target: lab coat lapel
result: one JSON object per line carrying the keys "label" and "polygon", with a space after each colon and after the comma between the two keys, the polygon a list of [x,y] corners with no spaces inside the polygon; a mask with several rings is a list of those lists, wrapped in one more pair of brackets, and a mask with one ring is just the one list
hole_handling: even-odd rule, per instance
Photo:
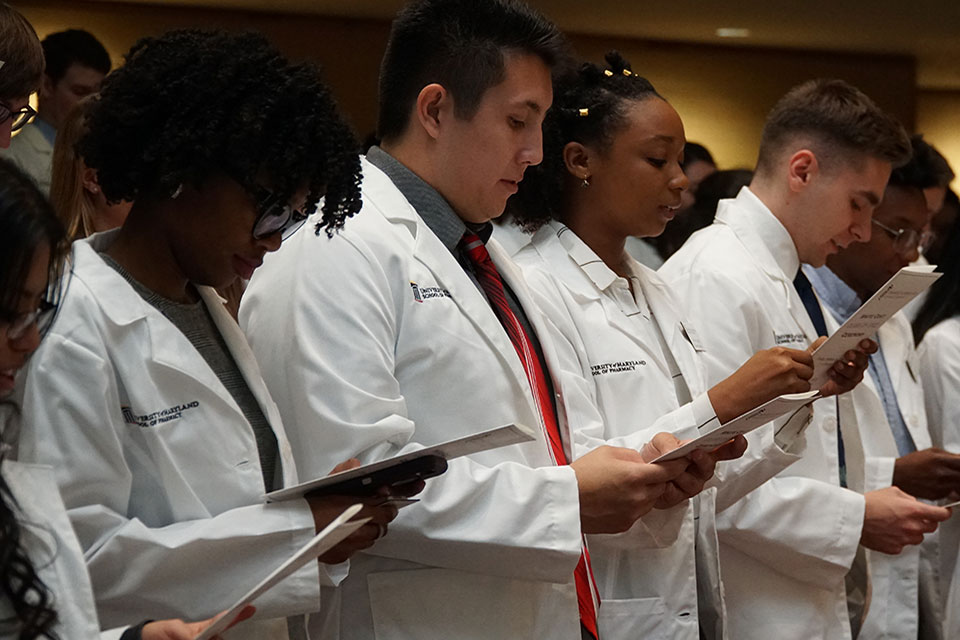
{"label": "lab coat lapel", "polygon": [[246,339],[236,322],[230,315],[224,305],[224,301],[214,288],[199,286],[197,289],[217,328],[220,332],[250,391],[254,396],[276,436],[280,453],[279,459],[282,465],[284,487],[295,484],[298,480],[292,453],[283,428],[278,408],[269,393],[253,354]]}
{"label": "lab coat lapel", "polygon": [[513,290],[520,304],[524,310],[540,344],[548,369],[545,374],[551,376],[555,392],[558,417],[558,427],[561,432],[561,438],[568,462],[573,460],[573,453],[571,447],[572,436],[569,430],[569,424],[565,414],[565,408],[559,391],[562,387],[551,372],[558,366],[558,358],[549,337],[550,333],[544,317],[540,312],[527,287],[520,269],[511,259],[508,253],[495,239],[487,243],[487,248],[501,276]]}
{"label": "lab coat lapel", "polygon": [[453,302],[486,341],[512,376],[515,383],[527,400],[530,410],[536,412],[528,381],[521,362],[508,336],[482,293],[466,274],[451,252],[429,228],[409,202],[381,170],[364,159],[362,164],[364,175],[364,190],[370,204],[381,203],[388,206],[378,206],[383,216],[394,224],[402,226],[410,232],[414,241],[413,258],[432,274],[438,286],[448,291]]}
{"label": "lab coat lapel", "polygon": [[[72,256],[78,267],[85,274],[84,282],[103,303],[102,308],[106,316],[116,327],[131,327],[131,339],[141,341],[145,333],[149,343],[149,351],[143,365],[148,368],[159,367],[171,369],[179,375],[190,379],[200,387],[215,395],[242,420],[243,416],[239,407],[207,363],[182,332],[137,293],[127,281],[98,255],[97,251],[103,250],[112,243],[117,230],[93,235],[88,239],[74,243]],[[135,349],[142,349],[144,345],[136,345]],[[188,383],[181,383],[185,388],[189,388]],[[69,286],[79,286],[76,282]]]}
{"label": "lab coat lapel", "polygon": [[898,314],[880,328],[878,338],[897,398],[898,405],[917,450],[921,450],[932,446],[927,425],[920,382],[919,362],[914,348],[909,325],[902,314]]}

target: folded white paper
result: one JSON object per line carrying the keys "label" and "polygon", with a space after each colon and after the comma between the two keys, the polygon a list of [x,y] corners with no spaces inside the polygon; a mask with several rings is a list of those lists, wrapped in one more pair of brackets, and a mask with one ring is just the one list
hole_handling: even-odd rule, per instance
{"label": "folded white paper", "polygon": [[265,497],[267,502],[275,502],[303,497],[306,494],[339,482],[361,477],[371,473],[399,465],[424,456],[439,456],[448,461],[455,458],[505,446],[531,441],[536,438],[530,428],[520,424],[509,424],[429,447],[420,449],[310,481],[269,493]]}
{"label": "folded white paper", "polygon": [[817,399],[820,391],[813,390],[803,393],[782,395],[718,427],[657,458],[653,462],[668,461],[683,457],[698,449],[710,451],[727,442],[736,436],[745,434],[784,415],[795,411]]}
{"label": "folded white paper", "polygon": [[362,504],[355,504],[349,507],[295,554],[253,588],[219,618],[193,640],[209,640],[226,629],[246,606],[253,603],[256,599],[309,562],[315,560],[369,521],[369,518],[350,521],[362,508]]}
{"label": "folded white paper", "polygon": [[905,266],[885,284],[868,300],[825,342],[813,353],[814,361],[814,375],[810,382],[811,388],[819,389],[827,382],[829,369],[846,351],[856,348],[862,339],[872,337],[885,322],[938,279],[942,274],[934,273],[935,265]]}

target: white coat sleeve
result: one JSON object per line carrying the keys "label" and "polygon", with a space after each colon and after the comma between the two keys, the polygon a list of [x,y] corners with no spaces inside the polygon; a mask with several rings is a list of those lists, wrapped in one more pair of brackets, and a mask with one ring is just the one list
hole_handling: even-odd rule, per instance
{"label": "white coat sleeve", "polygon": [[947,332],[931,330],[926,333],[918,349],[918,354],[921,365],[920,371],[929,428],[933,445],[955,453],[960,452],[960,370],[960,339],[956,336],[949,336]]}
{"label": "white coat sleeve", "polygon": [[[385,250],[374,250],[348,228],[332,239],[314,238],[308,255],[280,252],[272,258],[296,260],[296,268],[309,270],[309,277],[290,278],[283,268],[270,271],[268,262],[249,284],[239,316],[270,390],[280,409],[301,478],[325,475],[336,463],[355,456],[366,463],[421,447],[397,377],[395,352],[402,321],[399,309],[410,294],[409,283],[395,275],[408,273],[402,258]],[[469,457],[451,461],[446,474],[428,481],[418,504],[402,510],[385,537],[369,552],[432,566],[513,578],[567,583],[581,554],[578,488],[574,471],[569,466],[532,468],[516,463],[485,465]],[[285,287],[284,296],[271,295],[273,288]],[[440,326],[438,336],[421,339],[444,339]]]}
{"label": "white coat sleeve", "polygon": [[[791,476],[787,474],[774,477],[732,504],[718,494],[718,511],[717,528],[721,541],[792,577],[826,588],[833,588],[844,579],[858,547],[863,522],[864,498],[855,492],[807,477]],[[709,383],[714,384],[729,375],[757,351],[769,347],[772,342],[773,330],[760,305],[748,291],[725,275],[710,269],[685,269],[682,273],[672,270],[662,271],[689,317],[709,319],[702,329],[702,337],[706,343]],[[774,471],[781,462],[765,460],[765,450],[777,452],[786,461],[792,455],[772,444],[774,426],[764,426],[752,433],[745,457],[725,464],[723,479],[734,477],[746,468],[767,465],[766,472]],[[759,438],[761,446],[754,446]]]}
{"label": "white coat sleeve", "polygon": [[[102,626],[107,628],[161,618],[207,619],[233,604],[240,596],[304,545],[314,534],[313,518],[305,501],[239,506],[211,517],[154,528],[127,516],[133,479],[125,455],[149,455],[123,449],[124,430],[116,379],[111,364],[87,348],[51,333],[31,361],[22,403],[21,460],[51,465],[88,566]],[[261,597],[257,602],[258,618],[275,618],[315,611],[319,606],[321,582],[334,584],[313,562]]]}

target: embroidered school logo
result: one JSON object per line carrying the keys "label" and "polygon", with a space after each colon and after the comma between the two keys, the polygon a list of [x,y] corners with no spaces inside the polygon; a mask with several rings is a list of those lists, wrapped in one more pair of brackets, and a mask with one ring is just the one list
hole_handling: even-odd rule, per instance
{"label": "embroidered school logo", "polygon": [[797,343],[802,344],[806,343],[806,336],[802,333],[792,333],[778,334],[774,333],[775,344],[778,345]]}
{"label": "embroidered school logo", "polygon": [[598,376],[615,373],[635,371],[639,367],[647,365],[646,360],[629,360],[627,361],[622,361],[606,363],[602,363],[591,365],[591,372],[592,376]]}
{"label": "embroidered school logo", "polygon": [[421,287],[416,283],[411,281],[410,283],[414,299],[416,302],[421,303],[427,300],[441,298],[450,298],[452,297],[448,290],[438,287]]}
{"label": "embroidered school logo", "polygon": [[199,407],[199,401],[193,401],[185,404],[181,404],[147,414],[140,415],[134,414],[130,407],[126,406],[121,407],[122,414],[125,423],[138,426],[143,428],[152,427],[175,420],[182,418],[183,414],[188,411]]}

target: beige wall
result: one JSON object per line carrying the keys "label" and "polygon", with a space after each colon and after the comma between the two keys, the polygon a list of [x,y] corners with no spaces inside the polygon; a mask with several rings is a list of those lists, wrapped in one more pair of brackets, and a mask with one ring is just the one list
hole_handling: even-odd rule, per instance
{"label": "beige wall", "polygon": [[[763,117],[779,96],[794,85],[806,79],[823,76],[843,78],[859,86],[912,129],[916,117],[915,65],[912,58],[709,46],[572,35],[574,44],[583,56],[599,62],[607,49],[618,48],[632,61],[634,69],[646,75],[683,116],[688,139],[706,144],[722,167],[753,166]],[[85,2],[81,0],[12,0],[34,24],[40,35],[70,27],[85,27],[101,39],[118,64],[124,51],[139,37],[175,27],[198,26],[261,30],[290,56],[314,58],[324,66],[329,83],[361,136],[371,132],[375,125],[377,72],[389,27],[385,21],[335,18]]]}
{"label": "beige wall", "polygon": [[[921,91],[918,96],[917,107],[917,131],[923,133],[926,140],[935,146],[947,159],[956,173],[960,173],[960,91]],[[955,191],[960,187],[960,179],[954,179],[952,186]]]}

